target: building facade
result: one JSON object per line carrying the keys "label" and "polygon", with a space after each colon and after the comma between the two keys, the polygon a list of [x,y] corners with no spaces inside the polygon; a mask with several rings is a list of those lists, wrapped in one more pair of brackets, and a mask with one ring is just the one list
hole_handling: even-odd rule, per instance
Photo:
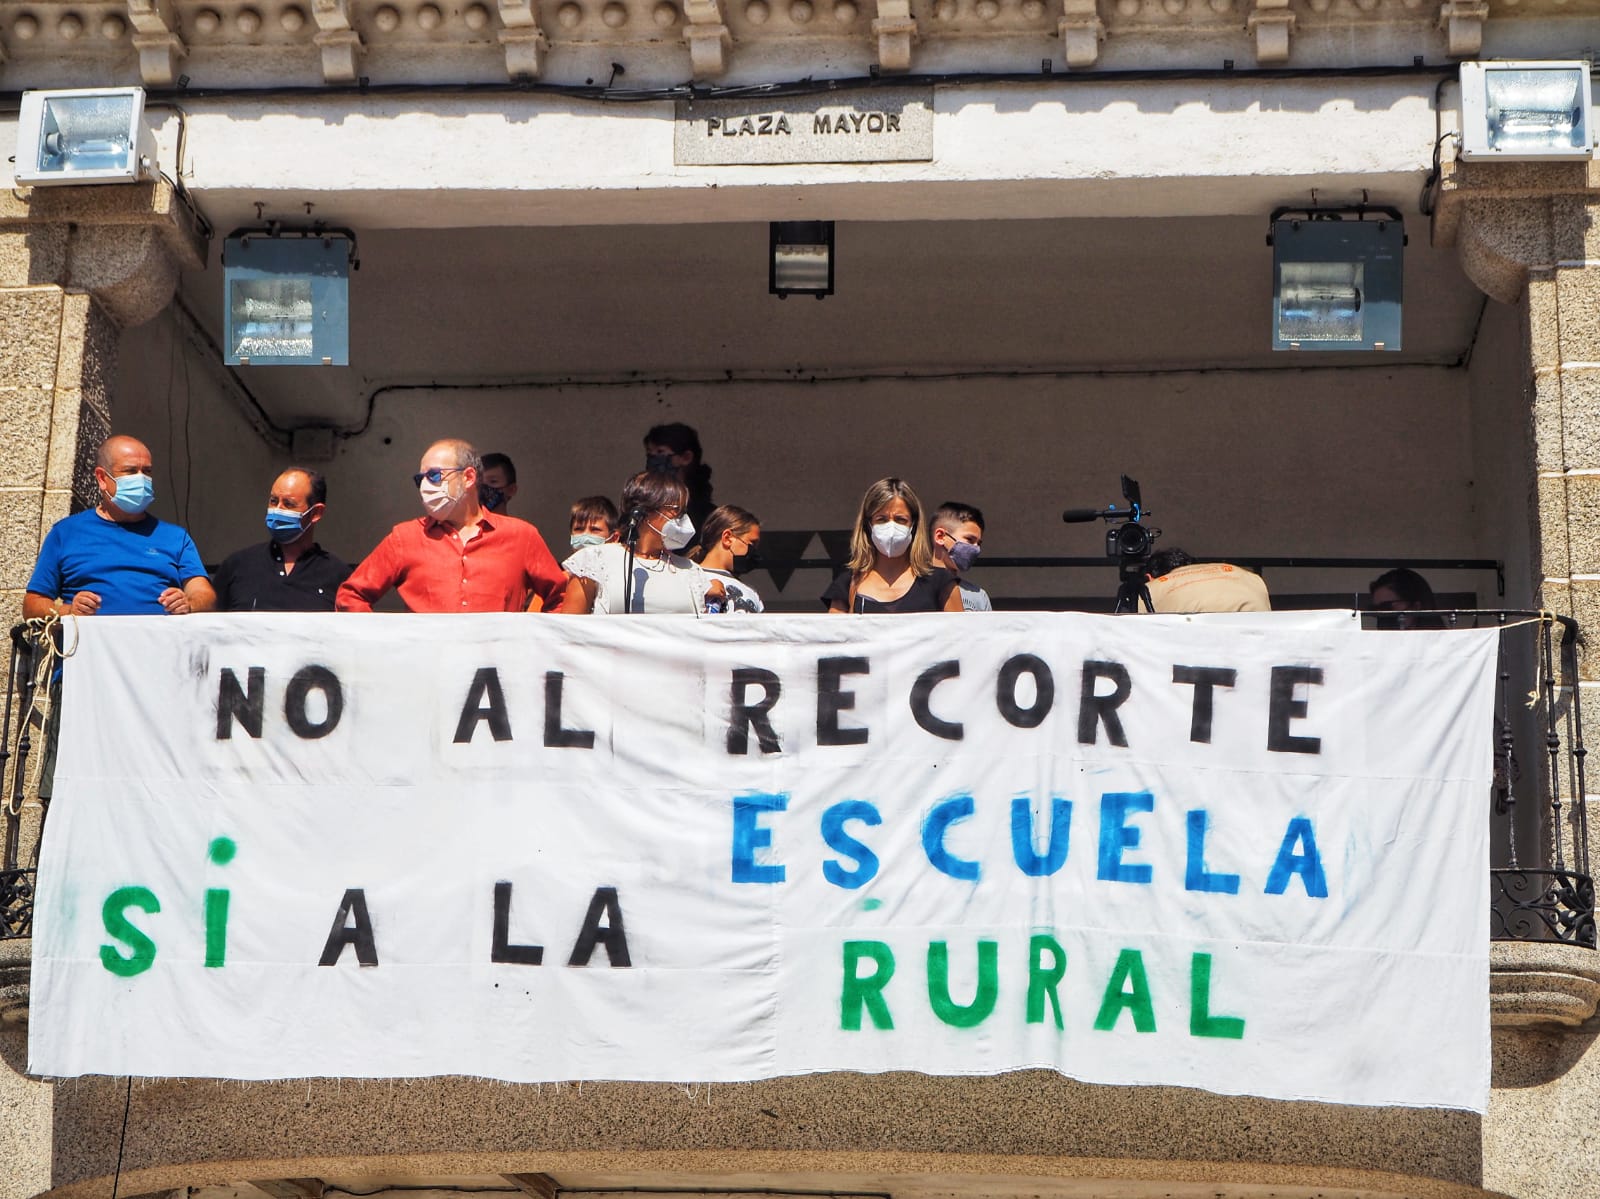
{"label": "building facade", "polygon": [[[1115,586],[1106,569],[1033,560],[1098,556],[1101,530],[1062,526],[1059,510],[1117,501],[1117,474],[1137,476],[1167,543],[1228,559],[1277,560],[1267,578],[1286,605],[1349,605],[1385,563],[1420,562],[1455,607],[1546,608],[1600,629],[1600,175],[1591,162],[1461,162],[1461,60],[1589,58],[1600,39],[1600,12],[1579,0],[509,0],[493,3],[0,0],[0,84],[6,92],[115,83],[145,86],[161,177],[119,186],[14,189],[0,199],[0,426],[12,468],[0,485],[0,589],[14,617],[43,533],[92,496],[93,447],[111,430],[139,435],[156,454],[159,515],[190,527],[209,564],[260,538],[260,501],[284,464],[315,464],[331,484],[325,545],[354,561],[416,503],[406,481],[427,441],[452,434],[512,455],[522,476],[515,507],[559,542],[571,499],[618,490],[650,424],[679,419],[699,428],[719,500],[755,509],[802,564],[758,579],[773,609],[810,610],[829,576],[819,560],[873,478],[906,475],[929,501],[964,498],[989,512],[987,588],[1020,607],[1095,604]],[[516,1087],[465,1079],[377,1083],[56,1082],[27,1076],[28,942],[0,943],[0,1192],[9,1199],[187,1192],[209,1198],[470,1190],[932,1196],[1600,1196],[1600,961],[1583,946],[1505,943],[1494,946],[1495,1080],[1489,1114],[1294,1104],[1173,1089],[1095,1087],[1035,1072],[989,1078],[833,1075],[718,1087],[621,1084]],[[1403,345],[1365,354],[1298,354],[1270,349],[1274,209],[1396,208],[1406,229]],[[223,366],[223,237],[271,226],[353,231],[349,366]],[[821,301],[768,295],[769,221],[835,221],[834,294]],[[1600,687],[1600,664],[1587,648],[1564,687]],[[1570,845],[1570,826],[1531,813],[1535,840]],[[1589,799],[1560,774],[1567,814]],[[22,804],[22,861],[39,813]]]}

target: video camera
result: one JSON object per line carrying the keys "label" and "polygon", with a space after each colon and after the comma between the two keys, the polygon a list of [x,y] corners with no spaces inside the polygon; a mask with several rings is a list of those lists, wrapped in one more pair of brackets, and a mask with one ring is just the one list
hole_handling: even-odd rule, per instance
{"label": "video camera", "polygon": [[1127,504],[1125,509],[1110,505],[1103,509],[1067,509],[1062,514],[1063,522],[1084,523],[1096,520],[1119,522],[1106,530],[1106,557],[1119,564],[1120,583],[1114,610],[1119,613],[1136,611],[1141,599],[1148,610],[1151,606],[1144,582],[1144,567],[1151,555],[1153,544],[1161,535],[1161,530],[1142,523],[1150,514],[1142,505],[1140,484],[1125,474],[1120,476],[1122,494]]}
{"label": "video camera", "polygon": [[1069,509],[1063,512],[1063,521],[1069,523],[1083,523],[1095,520],[1124,521],[1106,531],[1106,556],[1115,561],[1143,561],[1149,558],[1154,541],[1161,536],[1161,530],[1148,527],[1142,521],[1151,514],[1142,507],[1140,483],[1126,475],[1120,475],[1122,494],[1128,505],[1124,510],[1110,504],[1104,509]]}

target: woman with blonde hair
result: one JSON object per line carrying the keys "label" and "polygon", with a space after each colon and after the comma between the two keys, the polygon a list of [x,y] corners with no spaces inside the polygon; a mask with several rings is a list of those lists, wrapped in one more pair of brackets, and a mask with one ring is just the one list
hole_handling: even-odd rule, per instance
{"label": "woman with blonde hair", "polygon": [[850,561],[821,597],[829,613],[888,613],[962,611],[962,602],[954,574],[935,565],[931,539],[920,502],[908,482],[891,476],[874,483],[864,494],[852,536]]}

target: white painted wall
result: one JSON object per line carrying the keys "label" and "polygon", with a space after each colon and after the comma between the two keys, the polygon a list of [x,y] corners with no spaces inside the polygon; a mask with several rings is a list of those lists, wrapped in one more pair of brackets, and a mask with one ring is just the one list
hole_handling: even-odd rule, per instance
{"label": "white painted wall", "polygon": [[[1092,555],[1101,552],[1100,526],[1063,526],[1060,509],[1116,501],[1119,470],[1138,477],[1166,540],[1204,554],[1458,556],[1512,552],[1473,502],[1479,473],[1504,470],[1503,457],[1474,442],[1463,370],[1417,367],[1369,372],[1226,373],[1098,378],[714,386],[399,393],[380,397],[371,430],[342,444],[327,470],[332,497],[325,544],[353,559],[417,507],[409,476],[428,440],[454,434],[514,456],[523,482],[514,513],[536,521],[559,550],[571,499],[596,491],[615,495],[627,474],[641,465],[640,437],[652,422],[683,419],[701,429],[719,500],[752,508],[773,529],[847,527],[864,486],[884,473],[904,474],[930,504],[952,497],[978,503],[990,517],[990,555]],[[176,438],[165,441],[165,362],[155,342],[150,355],[127,355],[117,423],[149,439],[172,476],[193,471],[189,523],[209,561],[260,537],[264,489],[285,455],[266,456],[216,398],[193,384],[197,421],[185,444],[179,399]],[[1098,596],[1114,589],[1110,573],[979,570],[978,578],[998,595]],[[1285,591],[1355,592],[1375,571],[1287,571],[1272,580]],[[797,575],[780,597],[807,606],[827,582],[823,571]],[[1448,588],[1492,592],[1489,578],[1453,575]]]}
{"label": "white painted wall", "polygon": [[[724,222],[815,217],[862,220],[1208,215],[1264,211],[1279,202],[1309,202],[1312,187],[1330,204],[1359,198],[1364,187],[1374,202],[1410,204],[1429,166],[1436,136],[1432,79],[1420,77],[1111,83],[1077,75],[1037,84],[942,86],[935,91],[934,161],[921,163],[680,166],[674,164],[672,103],[601,103],[540,94],[195,98],[184,102],[189,124],[186,180],[219,226],[254,218],[257,200],[271,217],[300,218],[307,200],[322,220],[375,228]],[[164,163],[175,163],[176,117],[152,111],[161,128]]]}
{"label": "white painted wall", "polygon": [[245,419],[225,384],[219,362],[200,352],[181,333],[177,315],[172,308],[147,324],[125,331],[120,340],[118,371],[112,406],[114,431],[138,437],[150,447],[155,466],[156,516],[189,527],[207,564],[218,563],[246,528],[264,529],[265,498],[274,472],[272,451]]}
{"label": "white painted wall", "polygon": [[[990,555],[1095,555],[1104,544],[1099,526],[1062,526],[1060,509],[1118,501],[1118,472],[1138,477],[1167,541],[1206,554],[1503,557],[1527,536],[1482,494],[1499,487],[1521,444],[1508,427],[1522,397],[1492,363],[1510,359],[1501,329],[1470,375],[1457,364],[1471,342],[1482,302],[1453,261],[1415,235],[1407,259],[1407,351],[1400,355],[1274,355],[1265,349],[1271,284],[1264,220],[889,222],[840,226],[839,293],[822,302],[766,296],[761,225],[373,232],[364,236],[350,369],[245,368],[238,373],[279,425],[328,424],[367,431],[338,441],[327,544],[357,558],[416,503],[408,479],[427,440],[453,434],[514,455],[524,476],[517,508],[562,544],[569,501],[595,491],[613,494],[641,461],[640,436],[654,422],[681,419],[700,428],[720,499],[752,508],[776,529],[845,527],[866,484],[888,472],[908,476],[930,504],[951,497],[978,503],[991,516]],[[260,499],[272,472],[263,449],[232,455],[226,439],[196,450],[193,528],[210,560],[260,536]],[[118,411],[140,427],[161,428],[169,366],[157,348],[128,356]],[[1104,571],[1024,574],[989,570],[984,577],[999,595],[1108,595],[1113,577]],[[1275,574],[1283,591],[1354,594],[1377,572],[1366,568]],[[186,301],[210,324],[221,310],[216,268],[185,281]],[[1492,576],[1440,580],[1441,589],[1494,593]],[[808,604],[827,580],[800,576],[783,593]],[[191,379],[217,377],[194,361]]]}

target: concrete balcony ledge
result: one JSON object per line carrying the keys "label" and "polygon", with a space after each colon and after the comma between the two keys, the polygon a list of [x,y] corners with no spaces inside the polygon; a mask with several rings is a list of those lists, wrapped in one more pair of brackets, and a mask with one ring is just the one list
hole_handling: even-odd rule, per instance
{"label": "concrete balcony ledge", "polygon": [[1492,1021],[1494,1028],[1522,1028],[1542,1026],[1579,1026],[1591,1018],[1600,1004],[1600,952],[1579,946],[1541,942],[1520,943],[1498,942],[1491,944],[1490,992]]}

